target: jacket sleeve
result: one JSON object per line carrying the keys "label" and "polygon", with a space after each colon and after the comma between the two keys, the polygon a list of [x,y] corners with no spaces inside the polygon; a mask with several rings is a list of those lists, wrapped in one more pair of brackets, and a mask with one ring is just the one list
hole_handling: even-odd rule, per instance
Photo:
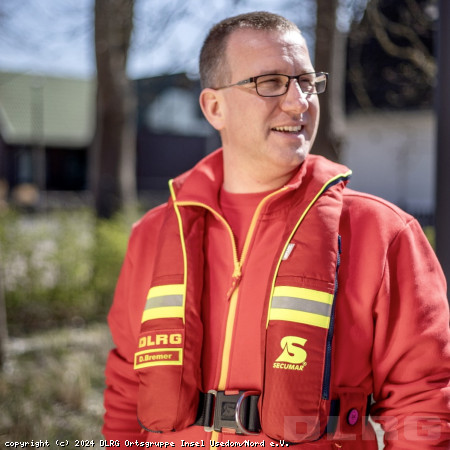
{"label": "jacket sleeve", "polygon": [[375,421],[380,422],[384,429],[386,450],[415,449],[450,449],[450,389],[449,384],[450,364],[449,316],[445,279],[437,259],[417,221],[411,219],[392,241],[388,249],[382,282],[374,305],[375,329],[372,362],[374,377],[374,398],[376,402],[372,410]]}
{"label": "jacket sleeve", "polygon": [[117,284],[113,304],[107,317],[115,348],[110,351],[107,361],[105,373],[106,387],[104,394],[104,400],[105,412],[102,432],[106,440],[118,440],[122,442],[126,439],[133,441],[140,438],[140,427],[137,421],[137,409],[138,381],[133,368],[133,337],[135,333],[131,325],[127,309],[128,301],[129,282],[131,277],[132,265],[129,254],[127,254]]}
{"label": "jacket sleeve", "polygon": [[137,419],[138,379],[134,369],[134,356],[137,346],[143,310],[145,306],[149,284],[153,270],[155,249],[162,216],[163,204],[149,212],[138,222],[133,227],[124,261],[116,287],[113,303],[108,315],[108,322],[115,348],[109,353],[105,369],[106,385],[104,396],[105,416],[102,430],[104,437],[108,440],[133,440],[144,441],[145,437]]}

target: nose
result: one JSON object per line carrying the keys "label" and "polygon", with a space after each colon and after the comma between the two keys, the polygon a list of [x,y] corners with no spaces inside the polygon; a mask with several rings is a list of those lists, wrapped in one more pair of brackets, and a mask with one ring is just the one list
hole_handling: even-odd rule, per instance
{"label": "nose", "polygon": [[309,106],[309,103],[307,99],[307,94],[303,93],[296,79],[290,79],[289,82],[288,89],[285,95],[280,98],[282,98],[281,107],[284,111],[288,112],[301,113],[307,110]]}

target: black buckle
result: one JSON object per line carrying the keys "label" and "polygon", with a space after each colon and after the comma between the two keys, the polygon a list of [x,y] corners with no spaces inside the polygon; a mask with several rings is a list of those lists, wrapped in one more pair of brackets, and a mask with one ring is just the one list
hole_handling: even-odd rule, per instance
{"label": "black buckle", "polygon": [[[256,391],[240,391],[236,394],[230,394],[225,391],[220,391],[210,390],[207,395],[210,401],[206,401],[204,429],[208,432],[214,431],[221,432],[224,428],[227,429],[235,430],[236,434],[247,435],[258,435],[260,430],[259,416],[257,406],[260,393]],[[211,400],[215,400],[213,406]]]}

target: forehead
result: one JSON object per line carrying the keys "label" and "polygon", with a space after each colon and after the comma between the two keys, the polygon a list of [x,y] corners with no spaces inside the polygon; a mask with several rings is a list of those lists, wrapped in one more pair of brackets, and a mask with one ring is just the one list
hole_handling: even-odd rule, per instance
{"label": "forehead", "polygon": [[302,71],[312,71],[313,69],[306,43],[303,37],[300,33],[293,31],[269,31],[246,29],[242,29],[234,32],[229,38],[227,45],[227,63],[233,74],[238,73],[241,75],[257,75],[265,73],[277,73],[297,74]]}

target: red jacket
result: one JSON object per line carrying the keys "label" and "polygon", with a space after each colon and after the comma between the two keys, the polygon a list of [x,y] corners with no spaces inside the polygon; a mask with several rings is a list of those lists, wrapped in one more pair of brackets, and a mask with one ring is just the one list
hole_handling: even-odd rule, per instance
{"label": "red jacket", "polygon": [[[416,221],[393,205],[374,197],[345,189],[339,232],[342,238],[342,250],[335,315],[334,354],[331,376],[332,392],[357,390],[372,395],[375,401],[370,414],[385,427],[388,449],[450,448],[450,414],[449,397],[450,349],[445,280],[435,256]],[[343,167],[310,154],[292,181],[262,207],[252,227],[239,283],[239,294],[231,317],[228,310],[230,301],[218,301],[205,306],[205,341],[202,366],[204,391],[211,389],[253,389],[261,391],[261,329],[262,305],[244,299],[259,298],[254,292],[268,276],[273,263],[273,254],[279,244],[293,199],[303,195],[322,173],[343,173]],[[109,322],[116,348],[110,354],[106,368],[105,417],[103,432],[106,439],[173,442],[180,447],[181,440],[202,442],[209,446],[210,441],[243,441],[245,437],[205,432],[202,427],[194,426],[181,432],[158,434],[142,432],[136,418],[138,382],[133,366],[143,312],[154,268],[159,233],[164,233],[162,222],[166,206],[162,205],[146,214],[134,227],[109,317]],[[205,204],[208,244],[205,253],[208,263],[205,271],[211,292],[216,283],[231,287],[236,268],[236,255],[230,234],[223,220],[218,220],[218,192],[222,183],[221,152],[216,152],[203,160],[191,171],[175,180],[176,200]],[[303,444],[303,448],[325,449],[336,448],[335,443],[349,449],[376,448],[371,430],[368,426],[363,436],[339,435],[333,441],[326,437],[315,443]],[[320,233],[310,233],[304,244],[320,239]],[[270,439],[262,434],[252,439],[269,445]],[[220,361],[225,353],[226,361]]]}

